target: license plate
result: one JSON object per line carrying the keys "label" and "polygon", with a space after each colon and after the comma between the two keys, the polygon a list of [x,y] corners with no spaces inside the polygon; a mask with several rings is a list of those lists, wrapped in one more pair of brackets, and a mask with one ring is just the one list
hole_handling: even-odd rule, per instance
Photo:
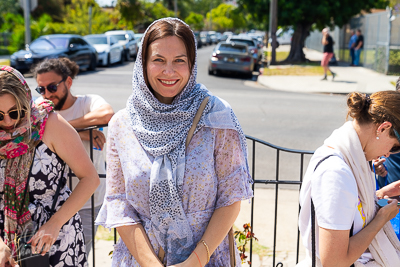
{"label": "license plate", "polygon": [[235,62],[235,59],[233,58],[228,58],[228,62]]}

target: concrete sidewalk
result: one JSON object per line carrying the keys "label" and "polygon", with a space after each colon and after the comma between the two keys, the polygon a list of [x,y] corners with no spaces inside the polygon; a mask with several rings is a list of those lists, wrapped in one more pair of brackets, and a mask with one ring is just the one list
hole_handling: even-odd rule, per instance
{"label": "concrete sidewalk", "polygon": [[[337,66],[332,66],[331,68],[337,75],[334,81],[332,81],[332,76],[328,75],[328,81],[321,81],[321,76],[269,76],[259,75],[258,79],[258,83],[270,89],[298,92],[313,93],[339,93],[346,94],[355,91],[366,93],[372,93],[383,90],[394,90],[395,88],[391,82],[397,82],[398,76],[385,75],[363,67]],[[313,61],[320,61],[322,58],[322,53],[314,50],[303,48],[307,58]],[[281,51],[287,50],[287,47],[283,47]]]}

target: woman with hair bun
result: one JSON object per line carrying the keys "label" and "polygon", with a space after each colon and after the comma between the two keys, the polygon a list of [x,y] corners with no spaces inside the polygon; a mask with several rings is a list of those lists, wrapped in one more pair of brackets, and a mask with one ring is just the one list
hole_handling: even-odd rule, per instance
{"label": "woman with hair bun", "polygon": [[[375,182],[369,162],[380,157],[400,152],[400,93],[396,91],[382,91],[369,95],[354,92],[349,94],[347,100],[348,112],[347,116],[353,119],[334,131],[315,152],[310,161],[300,193],[300,200],[301,210],[299,218],[299,226],[303,242],[307,252],[306,259],[297,266],[312,266],[313,259],[313,242],[316,266],[376,266],[389,267],[400,266],[400,244],[389,220],[395,217],[399,210],[397,200],[389,200],[386,206],[379,208],[375,191]],[[312,224],[312,215],[315,214],[315,220]],[[314,234],[316,241],[311,240]]]}

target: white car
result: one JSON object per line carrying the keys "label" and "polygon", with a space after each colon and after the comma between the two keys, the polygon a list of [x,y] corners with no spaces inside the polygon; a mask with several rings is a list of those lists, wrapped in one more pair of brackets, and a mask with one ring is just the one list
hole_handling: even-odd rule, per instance
{"label": "white car", "polygon": [[112,36],[103,34],[91,34],[93,35],[88,35],[83,38],[93,46],[96,50],[98,54],[98,64],[104,66],[108,66],[117,62],[123,62],[124,58],[124,51],[123,46],[119,43],[117,39]]}
{"label": "white car", "polygon": [[128,60],[131,58],[136,58],[138,49],[138,44],[133,31],[129,30],[116,30],[112,31],[108,31],[104,33],[107,35],[111,35],[115,37],[122,46],[123,46],[126,60]]}

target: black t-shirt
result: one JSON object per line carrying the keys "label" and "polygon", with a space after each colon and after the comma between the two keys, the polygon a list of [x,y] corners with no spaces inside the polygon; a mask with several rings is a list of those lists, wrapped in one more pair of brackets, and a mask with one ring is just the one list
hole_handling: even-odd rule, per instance
{"label": "black t-shirt", "polygon": [[328,42],[325,46],[324,44],[323,51],[325,53],[333,53],[333,40],[331,36],[329,34],[326,38],[327,43]]}
{"label": "black t-shirt", "polygon": [[355,46],[353,47],[357,47],[358,46],[361,41],[362,43],[360,47],[360,49],[362,49],[364,44],[364,39],[363,35],[359,35],[361,36],[358,36],[356,42],[355,41]]}

